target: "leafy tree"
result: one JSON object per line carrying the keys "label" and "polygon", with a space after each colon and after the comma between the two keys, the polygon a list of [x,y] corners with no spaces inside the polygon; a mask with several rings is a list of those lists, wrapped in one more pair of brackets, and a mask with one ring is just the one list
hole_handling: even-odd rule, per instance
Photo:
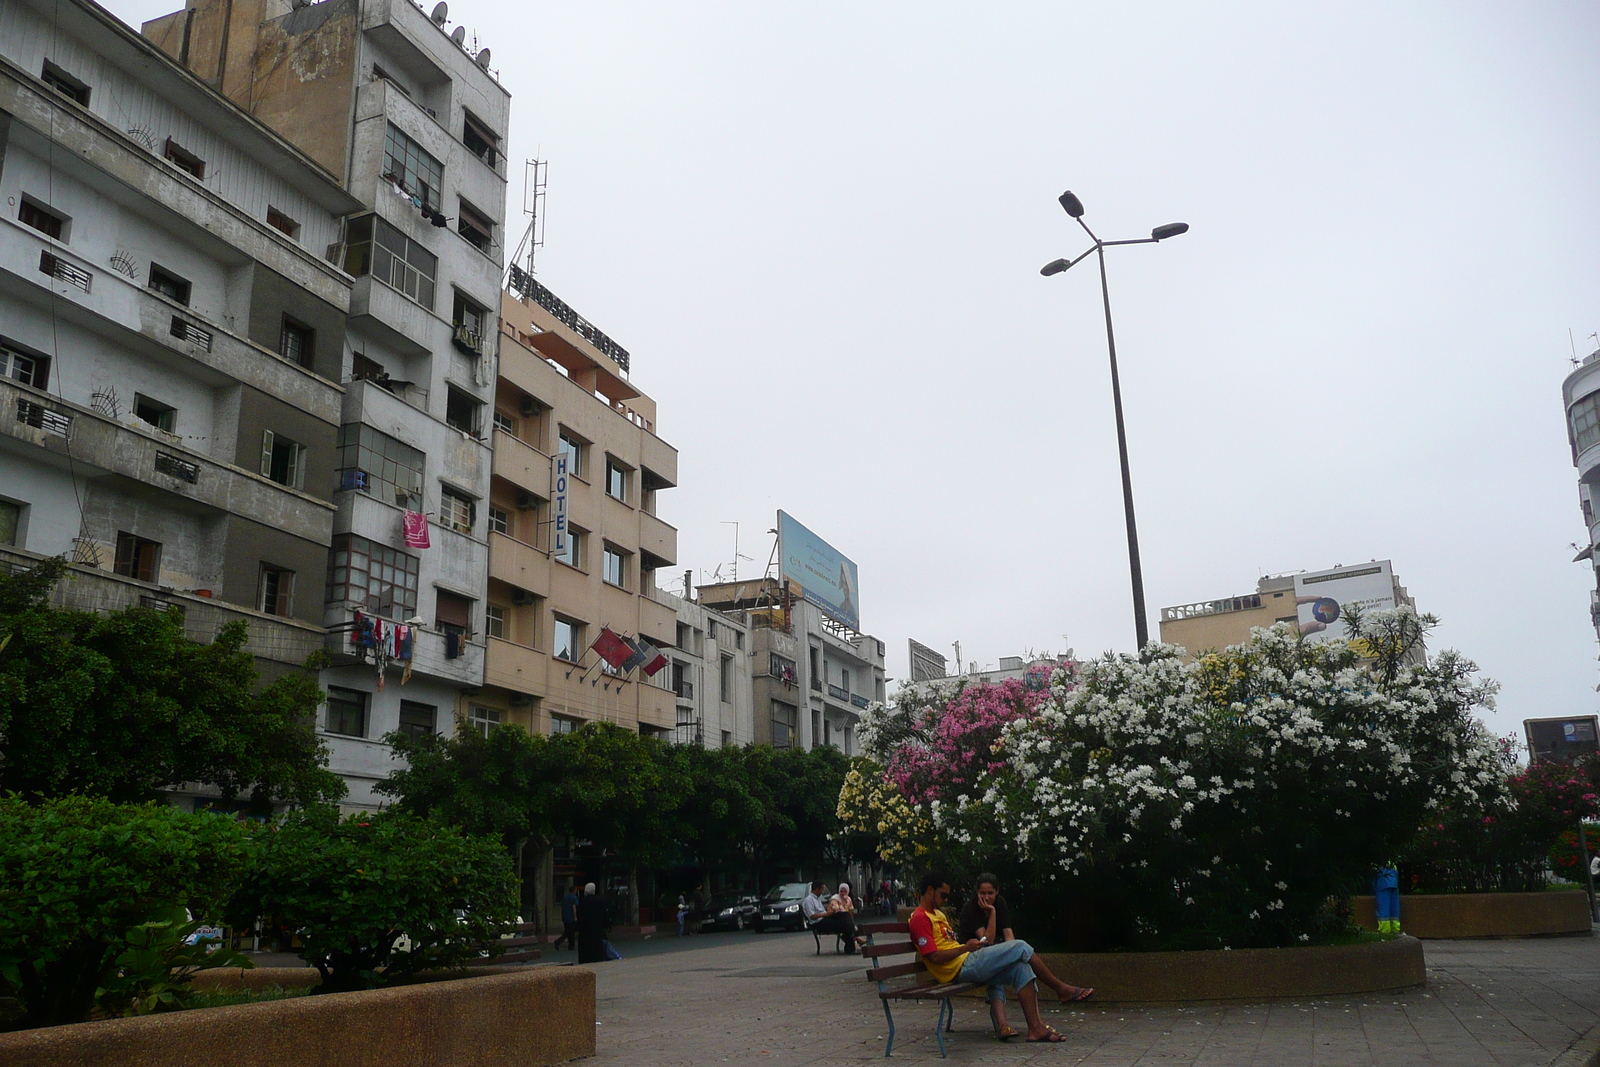
{"label": "leafy tree", "polygon": [[214,916],[243,878],[248,856],[245,832],[235,821],[214,815],[186,813],[163,804],[123,805],[87,797],[68,797],[30,805],[15,797],[0,799],[0,988],[23,1003],[23,1027],[56,1025],[83,1020],[97,1000],[97,990],[137,996],[136,983],[117,981],[119,971],[139,964],[128,953],[148,946],[154,928],[182,921],[185,907],[201,918]]}
{"label": "leafy tree", "polygon": [[302,956],[323,975],[318,993],[382,986],[392,978],[424,970],[461,966],[478,956],[477,943],[493,941],[517,915],[516,885],[507,856],[494,838],[470,836],[444,824],[397,813],[352,816],[342,821],[332,807],[296,812],[256,830],[258,850],[244,885],[227,909],[235,925],[244,926],[265,918],[301,932]]}
{"label": "leafy tree", "polygon": [[51,608],[46,600],[64,565],[54,560],[19,576],[0,576],[0,743],[0,790],[35,798],[82,792],[124,802],[144,801],[185,782],[209,783],[230,798],[246,792],[258,809],[279,801],[306,805],[339,798],[345,791],[341,778],[326,769],[327,754],[316,738],[312,717],[322,697],[311,670],[290,673],[263,687],[253,658],[243,647],[249,635],[244,621],[226,625],[209,645],[188,640],[176,613],[134,608],[105,614]]}

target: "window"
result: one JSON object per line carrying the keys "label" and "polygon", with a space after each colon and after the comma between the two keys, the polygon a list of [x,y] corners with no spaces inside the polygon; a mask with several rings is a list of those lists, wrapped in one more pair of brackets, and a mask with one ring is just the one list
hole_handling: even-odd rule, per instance
{"label": "window", "polygon": [[848,670],[841,669],[841,686],[847,694],[850,692],[850,675]]}
{"label": "window", "polygon": [[191,292],[191,283],[152,262],[149,273],[148,287],[185,306],[189,304]]}
{"label": "window", "polygon": [[688,650],[690,637],[690,627],[684,623],[680,622],[676,624],[675,646],[681,649]]}
{"label": "window", "polygon": [[497,709],[476,705],[469,705],[469,720],[472,726],[476,729],[485,737],[501,722],[501,712]]}
{"label": "window", "polygon": [[555,715],[551,715],[550,731],[551,735],[571,734],[577,728],[579,721],[571,718]]}
{"label": "window", "polygon": [[49,362],[48,357],[22,350],[11,342],[0,338],[0,375],[39,389],[47,388]]}
{"label": "window", "polygon": [[157,429],[173,433],[175,422],[175,408],[135,392],[134,399],[134,415]]}
{"label": "window", "polygon": [[291,615],[294,581],[294,572],[262,562],[260,572],[257,608],[264,613],[281,616]]}
{"label": "window", "polygon": [[582,569],[585,555],[585,533],[569,526],[568,532],[565,543],[565,551],[554,556],[557,560],[575,568]]}
{"label": "window", "polygon": [[608,457],[606,467],[606,491],[608,495],[620,501],[626,502],[628,498],[628,486],[630,471],[625,467]]}
{"label": "window", "polygon": [[626,554],[608,545],[603,549],[603,562],[602,575],[603,581],[616,586],[625,587],[627,583],[627,558]]}
{"label": "window", "polygon": [[383,365],[359,352],[352,352],[351,381],[370,381],[392,391],[395,386]]}
{"label": "window", "polygon": [[424,454],[381,432],[363,424],[351,423],[342,426],[339,433],[338,490],[362,490],[401,507],[411,507],[421,501]]}
{"label": "window", "polygon": [[486,217],[467,205],[466,201],[460,201],[458,208],[458,233],[471,244],[485,254],[491,254],[493,245],[493,225]]}
{"label": "window", "polygon": [[21,505],[8,501],[0,500],[0,545],[17,546],[21,524]]}
{"label": "window", "polygon": [[516,420],[496,410],[493,415],[493,423],[496,430],[502,432],[511,437],[516,437]]}
{"label": "window", "polygon": [[744,634],[742,631],[734,630],[734,645],[736,649],[742,650],[744,646]]}
{"label": "window", "polygon": [[400,733],[413,737],[425,737],[436,733],[437,710],[435,706],[412,701],[402,700],[400,704],[399,724],[398,729]]}
{"label": "window", "polygon": [[430,310],[434,305],[438,258],[389,223],[371,214],[351,220],[347,231],[346,272],[355,276],[371,274]]}
{"label": "window", "polygon": [[489,605],[485,609],[485,630],[488,637],[502,639],[507,639],[506,610],[503,606]]}
{"label": "window", "polygon": [[496,507],[490,506],[488,510],[488,523],[490,531],[504,535],[510,536],[510,513]]}
{"label": "window", "polygon": [[325,728],[327,732],[346,736],[365,737],[367,733],[368,703],[368,694],[362,691],[330,685],[327,690],[327,709]]}
{"label": "window", "polygon": [[464,112],[462,140],[467,149],[492,168],[496,167],[498,154],[496,147],[499,139],[488,127],[469,112]]}
{"label": "window", "polygon": [[471,535],[474,529],[476,508],[475,501],[468,497],[451,489],[443,488],[441,492],[441,500],[439,516],[440,525],[460,533]]}
{"label": "window", "polygon": [[114,570],[117,574],[147,582],[156,582],[159,572],[160,543],[142,538],[126,532],[119,532],[117,536]]}
{"label": "window", "polygon": [[773,700],[771,710],[771,724],[772,744],[774,748],[784,749],[793,747],[798,723],[798,710],[797,706]]}
{"label": "window", "polygon": [[559,433],[558,446],[558,452],[567,454],[569,469],[572,474],[580,478],[585,478],[585,463],[587,443],[563,428]]}
{"label": "window", "polygon": [[446,424],[462,432],[476,436],[479,431],[479,423],[481,404],[469,394],[452,387],[447,387]]}
{"label": "window", "polygon": [[383,165],[385,169],[383,177],[399,186],[408,194],[421,202],[420,206],[426,211],[436,211],[441,203],[442,164],[391,122],[387,127]]}
{"label": "window", "polygon": [[1570,414],[1574,444],[1574,458],[1600,441],[1600,392],[1596,392],[1582,398],[1573,405]]}
{"label": "window", "polygon": [[552,654],[555,658],[575,662],[580,660],[585,650],[583,642],[583,624],[557,615],[555,619],[555,624]]}
{"label": "window", "polygon": [[281,324],[279,354],[301,367],[309,368],[313,365],[314,353],[315,331],[311,327],[284,314]]}
{"label": "window", "polygon": [[722,703],[734,703],[733,686],[733,656],[721,656],[719,666],[719,697]]}
{"label": "window", "polygon": [[197,179],[205,179],[205,162],[198,156],[180,146],[176,141],[169,137],[166,142],[164,154],[164,158],[171,162],[180,169],[190,174]]}
{"label": "window", "polygon": [[80,80],[68,74],[53,62],[46,60],[43,66],[41,78],[46,84],[83,107],[88,107],[91,93],[90,87]]}
{"label": "window", "polygon": [[263,431],[260,471],[261,475],[277,483],[296,489],[304,489],[305,458],[306,454],[305,447],[272,431]]}
{"label": "window", "polygon": [[482,355],[487,314],[486,310],[457,291],[454,298],[452,311],[453,341],[456,347],[468,355],[476,357]]}
{"label": "window", "polygon": [[278,209],[269,205],[266,218],[267,223],[289,237],[297,239],[300,231],[300,224]]}
{"label": "window", "polygon": [[40,204],[25,195],[20,204],[18,218],[22,223],[39,231],[54,239],[65,241],[66,217]]}
{"label": "window", "polygon": [[415,615],[418,601],[418,557],[352,534],[339,534],[333,539],[326,599],[328,603],[347,602],[362,610],[390,619],[402,619]]}

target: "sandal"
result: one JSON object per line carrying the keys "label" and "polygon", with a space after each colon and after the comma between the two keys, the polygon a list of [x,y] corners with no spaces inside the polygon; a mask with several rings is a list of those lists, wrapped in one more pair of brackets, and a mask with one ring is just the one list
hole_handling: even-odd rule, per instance
{"label": "sandal", "polygon": [[1045,1035],[1037,1038],[1030,1036],[1026,1039],[1028,1043],[1060,1043],[1066,1040],[1064,1036],[1053,1028],[1046,1027]]}
{"label": "sandal", "polygon": [[1061,1003],[1072,1003],[1086,1001],[1093,997],[1095,990],[1091,987],[1077,987],[1068,985],[1068,989],[1074,991],[1069,994],[1057,994]]}
{"label": "sandal", "polygon": [[1004,1029],[996,1032],[997,1039],[1002,1042],[1008,1042],[1018,1036],[1018,1031],[1008,1026]]}

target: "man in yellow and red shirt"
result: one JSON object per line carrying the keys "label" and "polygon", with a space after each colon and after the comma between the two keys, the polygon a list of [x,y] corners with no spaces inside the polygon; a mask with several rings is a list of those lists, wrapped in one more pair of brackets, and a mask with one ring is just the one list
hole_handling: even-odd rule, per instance
{"label": "man in yellow and red shirt", "polygon": [[[929,972],[941,984],[959,981],[987,984],[990,1000],[1003,999],[1006,984],[1015,987],[1028,1025],[1028,1042],[1063,1042],[1062,1034],[1043,1023],[1038,1007],[1036,981],[1045,981],[1064,1002],[1088,999],[1094,991],[1068,985],[1051,974],[1027,943],[1016,939],[992,945],[977,937],[964,943],[956,941],[942,909],[949,895],[948,878],[936,872],[925,875],[920,885],[921,898],[909,921],[911,937]],[[1001,1031],[1002,1041],[1014,1035],[1014,1031]]]}

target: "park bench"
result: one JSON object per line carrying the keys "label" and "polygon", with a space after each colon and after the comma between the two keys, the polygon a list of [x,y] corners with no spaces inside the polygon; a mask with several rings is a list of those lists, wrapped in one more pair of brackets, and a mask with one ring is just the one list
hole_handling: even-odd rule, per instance
{"label": "park bench", "polygon": [[531,947],[541,943],[542,938],[538,936],[534,924],[523,923],[512,927],[509,934],[496,940],[481,942],[473,946],[482,953],[489,953],[497,948],[504,950],[502,954],[487,961],[494,964],[525,963],[540,959],[542,954],[540,950]]}
{"label": "park bench", "polygon": [[[834,936],[836,944],[835,949],[835,954],[842,954],[845,950],[845,935],[841,932],[835,932]],[[820,957],[821,945],[821,936],[822,932],[816,929],[815,926],[808,926],[808,930],[813,933],[814,938],[816,945],[816,955]]]}
{"label": "park bench", "polygon": [[[943,1033],[953,1030],[954,1007],[950,998],[986,987],[979,983],[938,983],[926,969],[910,936],[910,925],[904,921],[863,924],[858,929],[868,937],[868,944],[862,948],[862,955],[875,962],[888,957],[910,954],[913,958],[910,962],[871,967],[867,972],[868,981],[876,982],[889,1029],[885,1050],[885,1058],[891,1054],[895,1036],[895,1024],[890,1004],[891,1000],[914,1001],[938,1001],[939,1007],[934,1033],[942,1058],[947,1054]],[[904,940],[887,940],[894,935],[904,935]]]}

